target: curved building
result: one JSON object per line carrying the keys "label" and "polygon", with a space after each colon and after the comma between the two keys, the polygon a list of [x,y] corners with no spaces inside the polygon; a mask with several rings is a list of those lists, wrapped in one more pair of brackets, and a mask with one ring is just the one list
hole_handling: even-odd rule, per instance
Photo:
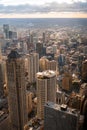
{"label": "curved building", "polygon": [[37,108],[37,115],[39,118],[43,118],[44,114],[44,106],[47,101],[57,102],[56,101],[56,73],[54,71],[48,70],[47,71],[39,72],[37,74],[37,97],[38,101]]}

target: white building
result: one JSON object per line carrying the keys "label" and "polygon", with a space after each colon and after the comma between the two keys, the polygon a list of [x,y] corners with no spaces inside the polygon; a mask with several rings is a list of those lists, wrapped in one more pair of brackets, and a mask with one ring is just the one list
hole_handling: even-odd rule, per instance
{"label": "white building", "polygon": [[39,72],[37,74],[37,98],[38,102],[37,105],[37,117],[42,118],[43,118],[44,114],[44,106],[47,101],[57,102],[56,101],[56,75],[54,71],[48,70],[47,71]]}

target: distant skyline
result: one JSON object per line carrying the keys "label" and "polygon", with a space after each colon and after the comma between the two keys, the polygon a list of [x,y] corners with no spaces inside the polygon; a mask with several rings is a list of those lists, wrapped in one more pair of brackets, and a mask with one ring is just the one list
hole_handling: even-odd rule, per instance
{"label": "distant skyline", "polygon": [[16,1],[10,0],[0,0],[0,18],[87,18],[87,0],[14,0]]}

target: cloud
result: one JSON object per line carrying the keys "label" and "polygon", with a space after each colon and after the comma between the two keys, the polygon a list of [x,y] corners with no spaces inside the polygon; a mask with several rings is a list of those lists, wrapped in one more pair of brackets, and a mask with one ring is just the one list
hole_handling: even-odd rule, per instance
{"label": "cloud", "polygon": [[60,4],[56,2],[51,2],[53,3],[47,3],[40,6],[36,5],[25,4],[23,5],[10,5],[6,6],[2,4],[0,4],[0,13],[3,14],[14,14],[12,13],[19,14],[23,14],[27,13],[31,14],[36,13],[42,13],[57,12],[87,12],[87,2],[75,2],[71,4],[66,3],[62,3]]}

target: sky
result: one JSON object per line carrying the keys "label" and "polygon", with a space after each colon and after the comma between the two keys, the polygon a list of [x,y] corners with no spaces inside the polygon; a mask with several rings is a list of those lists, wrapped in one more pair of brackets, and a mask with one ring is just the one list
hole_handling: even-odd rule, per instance
{"label": "sky", "polygon": [[62,3],[66,2],[67,3],[79,2],[82,1],[80,2],[85,2],[87,0],[0,0],[0,4],[9,5],[13,5],[26,4],[34,4],[39,5],[47,3],[55,2]]}
{"label": "sky", "polygon": [[63,17],[68,18],[87,18],[87,0],[0,0],[0,18],[61,18],[59,17],[65,18]]}

